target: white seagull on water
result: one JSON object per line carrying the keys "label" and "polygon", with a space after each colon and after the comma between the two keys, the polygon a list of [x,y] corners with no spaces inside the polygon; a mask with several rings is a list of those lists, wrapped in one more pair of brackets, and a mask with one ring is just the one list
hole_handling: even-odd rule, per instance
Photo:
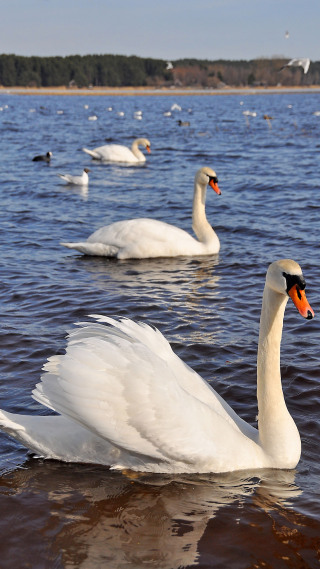
{"label": "white seagull on water", "polygon": [[89,181],[88,172],[90,172],[90,168],[84,168],[83,172],[81,176],[80,175],[76,176],[68,174],[58,174],[58,176],[68,184],[75,185],[79,185],[83,186],[88,185]]}

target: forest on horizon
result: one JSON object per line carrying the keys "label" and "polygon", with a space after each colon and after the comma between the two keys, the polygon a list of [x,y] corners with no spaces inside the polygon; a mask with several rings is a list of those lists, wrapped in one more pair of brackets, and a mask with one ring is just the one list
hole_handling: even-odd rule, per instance
{"label": "forest on horizon", "polygon": [[65,86],[69,88],[108,87],[137,87],[141,86],[158,87],[185,87],[217,89],[227,86],[234,87],[260,86],[264,87],[285,86],[307,86],[320,85],[320,62],[311,62],[308,73],[304,75],[303,68],[280,68],[289,61],[284,58],[259,58],[251,60],[213,60],[183,59],[172,61],[172,69],[169,69],[165,60],[133,56],[111,55],[81,55],[44,57],[34,56],[29,57],[11,54],[0,54],[0,85],[4,87],[56,87]]}

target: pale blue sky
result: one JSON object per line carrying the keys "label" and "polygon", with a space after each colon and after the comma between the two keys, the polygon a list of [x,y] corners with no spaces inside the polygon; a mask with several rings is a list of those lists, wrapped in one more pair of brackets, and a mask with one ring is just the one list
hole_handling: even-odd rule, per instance
{"label": "pale blue sky", "polygon": [[[0,0],[0,53],[13,53],[27,56],[31,55],[112,54],[134,55],[172,60],[184,57],[212,59],[252,59],[263,56],[309,57],[313,60],[320,60],[320,0],[81,0]],[[285,38],[286,29],[290,32],[289,39]]]}

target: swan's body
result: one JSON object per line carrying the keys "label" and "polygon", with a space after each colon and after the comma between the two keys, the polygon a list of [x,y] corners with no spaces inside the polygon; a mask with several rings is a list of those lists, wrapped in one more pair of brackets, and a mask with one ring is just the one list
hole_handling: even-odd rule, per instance
{"label": "swan's body", "polygon": [[146,161],[146,158],[139,148],[140,145],[150,152],[150,141],[144,138],[140,138],[133,141],[131,149],[123,145],[113,144],[104,145],[91,150],[83,147],[83,151],[90,155],[95,160],[116,162],[125,163],[142,163]]}
{"label": "swan's body", "polygon": [[289,294],[304,318],[313,318],[313,312],[306,299],[304,291],[305,283],[299,266],[294,261],[283,260],[273,263],[268,269],[262,307],[258,353],[257,388],[259,415],[259,430],[244,422],[219,395],[200,376],[181,361],[173,352],[169,344],[158,330],[127,320],[117,322],[104,316],[95,316],[97,322],[84,324],[70,333],[65,355],[51,357],[44,367],[45,373],[33,393],[35,400],[60,414],[55,416],[23,416],[0,411],[0,427],[40,456],[67,461],[100,463],[118,469],[127,468],[139,471],[164,472],[218,472],[262,468],[294,468],[300,457],[300,439],[298,431],[286,407],[281,387],[280,368],[280,345],[284,312]]}
{"label": "swan's body", "polygon": [[216,233],[206,219],[205,208],[206,188],[208,184],[219,194],[221,193],[218,187],[216,174],[211,168],[202,168],[196,173],[194,188],[193,211],[193,228],[198,240],[182,229],[161,221],[145,218],[135,219],[116,222],[98,229],[85,242],[62,243],[62,245],[88,255],[111,256],[119,259],[138,258],[166,257],[215,254],[219,251],[220,243]]}
{"label": "swan's body", "polygon": [[90,172],[90,169],[86,168],[85,167],[81,176],[76,176],[68,174],[58,174],[58,176],[68,184],[72,185],[76,185],[87,186],[89,182],[89,179],[88,172]]}

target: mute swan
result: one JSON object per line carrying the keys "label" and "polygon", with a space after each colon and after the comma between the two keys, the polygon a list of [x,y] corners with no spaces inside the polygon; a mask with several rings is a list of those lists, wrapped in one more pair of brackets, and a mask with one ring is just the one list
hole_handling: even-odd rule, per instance
{"label": "mute swan", "polygon": [[32,161],[39,161],[50,162],[52,154],[52,152],[48,152],[44,155],[38,155],[33,158]]}
{"label": "mute swan", "polygon": [[246,469],[269,468],[293,469],[299,461],[301,450],[300,437],[296,426],[286,407],[281,386],[280,365],[280,346],[285,306],[290,296],[302,316],[310,320],[315,315],[305,296],[305,282],[299,265],[290,259],[273,262],[268,268],[263,296],[257,363],[257,392],[259,415],[259,431],[242,420],[212,387],[175,355],[166,339],[157,329],[125,319],[118,321],[96,314],[94,323],[80,323],[78,328],[70,332],[65,355],[51,356],[44,367],[45,372],[33,392],[33,399],[60,414],[53,416],[26,416],[0,411],[0,427],[10,435],[41,456],[72,462],[90,462],[108,465],[115,469],[129,468],[133,470],[169,473],[180,472],[223,472]]}
{"label": "mute swan", "polygon": [[114,144],[104,145],[91,150],[84,148],[82,150],[91,156],[93,159],[105,161],[111,161],[127,163],[141,163],[146,161],[146,158],[139,148],[139,146],[143,146],[150,154],[150,141],[145,138],[137,138],[132,144],[131,149],[127,148],[126,146]]}
{"label": "mute swan", "polygon": [[88,185],[89,181],[89,177],[88,174],[90,171],[90,169],[85,167],[81,176],[75,176],[67,174],[58,174],[58,176],[68,184],[77,185]]}
{"label": "mute swan", "polygon": [[221,194],[216,174],[210,167],[200,168],[195,177],[192,220],[194,232],[199,239],[196,239],[184,230],[161,221],[145,218],[141,218],[116,222],[98,229],[84,242],[60,243],[64,246],[88,255],[109,256],[120,259],[139,258],[166,257],[213,254],[218,253],[220,246],[218,237],[206,218],[205,209],[206,186],[209,184],[217,194]]}

